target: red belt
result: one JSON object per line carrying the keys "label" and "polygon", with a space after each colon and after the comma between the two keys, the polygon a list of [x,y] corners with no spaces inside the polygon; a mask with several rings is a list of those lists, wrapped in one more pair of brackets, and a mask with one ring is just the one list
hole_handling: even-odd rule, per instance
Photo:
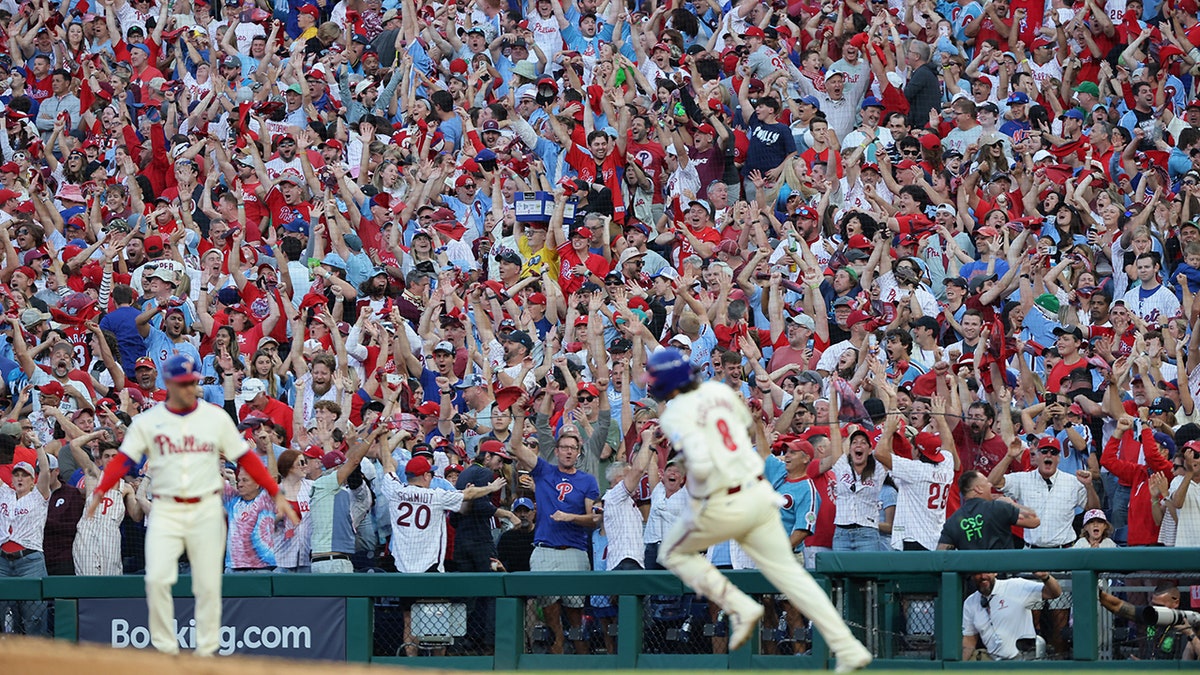
{"label": "red belt", "polygon": [[[726,490],[726,494],[730,495],[737,494],[749,485],[739,485],[737,486],[731,487]],[[755,482],[765,480],[764,476],[760,475],[755,478]]]}
{"label": "red belt", "polygon": [[198,503],[207,497],[217,494],[220,491],[215,491],[215,492],[205,495],[187,498],[175,496],[156,496],[155,499],[169,499],[177,503],[188,504],[193,504]]}

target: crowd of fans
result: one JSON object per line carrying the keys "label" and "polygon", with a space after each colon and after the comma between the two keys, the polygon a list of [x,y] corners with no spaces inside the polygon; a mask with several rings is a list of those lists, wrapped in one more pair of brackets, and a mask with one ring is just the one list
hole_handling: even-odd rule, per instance
{"label": "crowd of fans", "polygon": [[[640,373],[650,351],[673,345],[704,373],[742,393],[769,439],[766,477],[787,495],[784,521],[798,553],[949,548],[1195,546],[1200,542],[1200,331],[1191,329],[1200,282],[1200,25],[1196,0],[1007,0],[624,4],[608,0],[306,2],[34,0],[0,5],[0,249],[0,391],[9,422],[0,433],[0,576],[137,572],[137,522],[153,515],[153,485],[132,472],[93,520],[81,508],[132,418],[164,398],[159,369],[175,353],[202,361],[204,399],[229,410],[304,517],[299,527],[275,520],[270,501],[248,476],[229,471],[229,571],[265,571],[601,569],[656,566],[656,547],[686,505],[686,470],[659,435]],[[407,516],[380,485],[389,469],[432,490],[480,487],[418,555],[396,549]],[[746,566],[745,556],[725,545],[709,552],[719,565]],[[577,624],[582,598],[548,599],[557,605]]]}

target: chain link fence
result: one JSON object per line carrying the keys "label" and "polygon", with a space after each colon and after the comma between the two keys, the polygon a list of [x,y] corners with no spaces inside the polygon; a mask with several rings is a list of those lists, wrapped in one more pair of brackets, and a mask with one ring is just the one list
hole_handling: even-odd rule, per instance
{"label": "chain link fence", "polygon": [[421,598],[379,598],[374,603],[374,655],[390,657],[449,656],[479,656],[492,654],[494,642],[494,602],[490,600]]}
{"label": "chain link fence", "polygon": [[54,606],[53,601],[22,601],[0,600],[0,633],[42,637],[52,636],[54,632]]}

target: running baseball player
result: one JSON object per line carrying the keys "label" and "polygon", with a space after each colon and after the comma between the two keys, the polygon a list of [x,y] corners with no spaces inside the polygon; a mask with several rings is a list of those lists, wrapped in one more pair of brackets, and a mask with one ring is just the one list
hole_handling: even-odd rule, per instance
{"label": "running baseball player", "polygon": [[737,649],[749,638],[763,614],[763,607],[729,582],[700,552],[727,539],[737,542],[754,560],[764,576],[816,625],[837,657],[837,672],[844,673],[863,668],[873,660],[869,651],[855,638],[819,585],[795,558],[780,518],[781,498],[764,478],[764,460],[755,450],[749,434],[753,425],[761,447],[766,444],[765,432],[757,425],[741,397],[726,385],[712,381],[700,383],[691,362],[676,348],[663,348],[650,355],[646,368],[648,393],[664,404],[659,423],[668,440],[685,456],[691,507],[663,541],[658,560],[690,587],[723,607],[731,619],[729,650]]}
{"label": "running baseball player", "polygon": [[145,579],[151,643],[160,653],[175,654],[180,650],[174,628],[174,606],[171,589],[178,577],[178,559],[186,548],[190,563],[195,600],[196,656],[214,656],[219,646],[222,607],[221,587],[225,545],[225,517],[221,496],[225,482],[221,471],[224,461],[235,462],[274,497],[277,511],[296,523],[300,520],[230,416],[223,409],[199,399],[199,364],[190,354],[176,354],[164,361],[162,375],[167,387],[167,401],[137,416],[128,428],[118,456],[108,463],[88,505],[87,516],[92,518],[104,495],[135,465],[146,458],[145,472],[153,488],[154,507],[145,542],[146,568]]}

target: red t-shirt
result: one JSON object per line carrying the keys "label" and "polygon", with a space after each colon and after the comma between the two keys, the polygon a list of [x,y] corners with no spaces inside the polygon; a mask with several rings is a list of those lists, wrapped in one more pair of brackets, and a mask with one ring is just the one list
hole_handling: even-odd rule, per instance
{"label": "red t-shirt", "polygon": [[559,283],[565,295],[569,295],[579,290],[590,278],[577,274],[574,268],[582,263],[593,274],[602,278],[608,273],[610,266],[603,256],[588,253],[586,261],[581,259],[569,242],[561,245],[558,250],[560,260]]}
{"label": "red t-shirt", "polygon": [[1072,364],[1068,365],[1065,361],[1061,360],[1052,369],[1046,380],[1046,389],[1051,392],[1059,393],[1063,379],[1073,370],[1084,369],[1088,368],[1088,361],[1077,355],[1077,360]]}
{"label": "red t-shirt", "polygon": [[835,527],[836,509],[835,480],[832,470],[820,473],[820,459],[815,459],[808,465],[807,474],[822,499],[818,510],[816,524],[812,533],[805,538],[805,545],[831,548]]}

